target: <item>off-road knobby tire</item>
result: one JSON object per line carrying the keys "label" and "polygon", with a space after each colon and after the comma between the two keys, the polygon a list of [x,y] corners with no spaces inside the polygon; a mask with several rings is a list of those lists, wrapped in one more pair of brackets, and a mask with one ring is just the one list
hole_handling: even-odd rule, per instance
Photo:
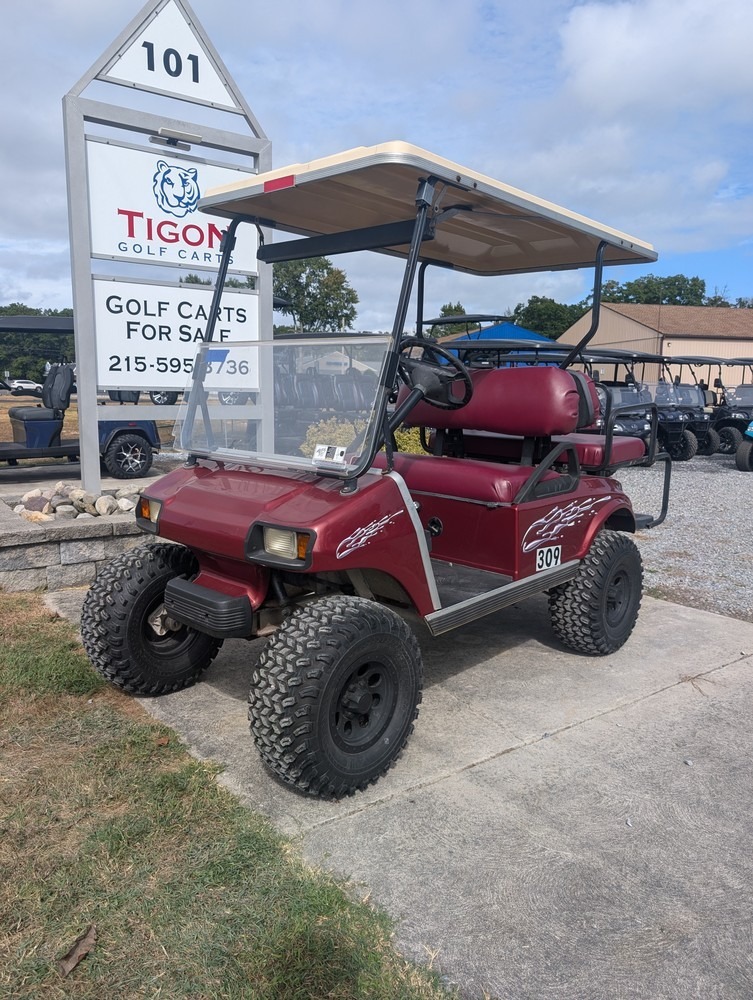
{"label": "off-road knobby tire", "polygon": [[637,547],[628,535],[608,529],[602,529],[593,540],[590,551],[581,564],[574,579],[549,591],[549,608],[553,629],[563,643],[578,652],[588,655],[606,655],[614,652],[624,644],[633,630],[641,603],[643,574],[641,557]]}
{"label": "off-road knobby tire", "polygon": [[710,456],[714,454],[718,451],[720,442],[719,433],[713,428],[709,428],[706,436],[702,444],[699,443],[698,451],[698,455],[705,456]]}
{"label": "off-road knobby tire", "polygon": [[688,461],[695,457],[698,451],[698,440],[692,431],[685,429],[682,433],[680,440],[669,448],[669,454],[673,461]]}
{"label": "off-road knobby tire", "polygon": [[194,574],[198,568],[195,557],[182,546],[154,542],[132,550],[112,561],[102,570],[88,592],[82,609],[81,632],[84,647],[95,669],[110,682],[132,694],[157,695],[180,690],[193,684],[216,656],[223,641],[184,626],[160,638],[148,623],[148,618],[162,602],[167,582],[177,576]]}
{"label": "off-road knobby tire", "polygon": [[753,472],[753,440],[748,439],[744,439],[737,448],[735,455],[736,466],[738,470],[746,472]]}
{"label": "off-road knobby tire", "polygon": [[741,431],[737,428],[733,426],[726,426],[719,429],[720,440],[720,444],[718,449],[719,453],[724,454],[735,455],[738,448],[744,439]]}
{"label": "off-road knobby tire", "polygon": [[[404,621],[391,610],[363,598],[337,595],[324,598],[297,609],[270,639],[253,674],[249,703],[249,718],[255,743],[266,765],[285,782],[310,795],[337,799],[367,787],[388,771],[399,758],[411,733],[421,700],[422,662],[417,640]],[[364,699],[358,708],[343,704],[349,688],[351,698]]]}
{"label": "off-road knobby tire", "polygon": [[115,478],[126,479],[138,478],[145,475],[151,467],[153,460],[153,449],[148,440],[140,434],[128,433],[120,434],[111,441],[107,447],[102,458],[106,470]]}

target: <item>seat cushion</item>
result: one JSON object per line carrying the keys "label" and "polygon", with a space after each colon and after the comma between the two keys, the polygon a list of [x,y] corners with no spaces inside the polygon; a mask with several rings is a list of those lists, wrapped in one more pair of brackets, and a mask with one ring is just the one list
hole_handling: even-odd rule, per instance
{"label": "seat cushion", "polygon": [[[584,468],[599,468],[604,465],[606,454],[606,439],[605,435],[578,433],[553,438],[553,442],[563,441],[574,445],[580,464]],[[616,466],[642,460],[646,454],[646,446],[643,440],[635,437],[621,436],[613,436],[612,441],[611,452],[609,458],[609,466]]]}
{"label": "seat cushion", "polygon": [[[403,477],[411,493],[427,493],[487,503],[511,503],[535,470],[528,466],[512,465],[457,458],[394,453],[394,470]],[[373,468],[386,469],[386,454],[380,451],[374,460]],[[560,478],[557,473],[549,471],[542,477],[542,481]]]}
{"label": "seat cushion", "polygon": [[60,419],[60,415],[51,409],[39,406],[17,406],[10,408],[8,412],[9,418],[26,422],[33,421]]}

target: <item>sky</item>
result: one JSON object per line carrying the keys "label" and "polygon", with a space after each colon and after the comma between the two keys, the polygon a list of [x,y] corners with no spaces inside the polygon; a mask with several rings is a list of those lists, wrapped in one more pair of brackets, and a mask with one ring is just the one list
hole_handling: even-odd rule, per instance
{"label": "sky", "polygon": [[[399,138],[654,244],[660,256],[655,264],[609,269],[604,277],[625,281],[647,274],[700,276],[709,294],[722,291],[730,299],[753,296],[753,112],[753,5],[747,0],[528,0],[274,0],[191,0],[192,9],[271,143],[274,167]],[[72,305],[61,100],[143,8],[138,0],[0,0],[3,28],[0,41],[0,302],[59,308]],[[438,312],[443,303],[461,301],[467,311],[505,314],[534,294],[566,302],[580,301],[591,291],[592,274],[583,271],[482,279],[444,274],[434,286],[427,277],[427,312]],[[337,260],[360,297],[357,329],[389,329],[399,288],[398,262],[376,254]],[[125,88],[99,83],[98,99],[124,101]]]}

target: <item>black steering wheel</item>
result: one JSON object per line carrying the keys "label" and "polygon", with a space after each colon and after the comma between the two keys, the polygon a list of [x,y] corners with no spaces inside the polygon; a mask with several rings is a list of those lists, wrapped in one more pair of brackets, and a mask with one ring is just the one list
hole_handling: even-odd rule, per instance
{"label": "black steering wheel", "polygon": [[[403,382],[410,388],[420,387],[424,393],[424,399],[427,403],[440,409],[457,409],[467,405],[473,394],[473,382],[467,369],[456,356],[428,339],[413,337],[402,339],[398,371]],[[424,350],[424,357],[417,359],[408,357],[406,353],[416,346]],[[464,392],[462,398],[455,398],[452,394],[452,387],[459,382],[463,383]],[[443,359],[447,364],[442,364],[436,360],[427,360],[427,354]]]}

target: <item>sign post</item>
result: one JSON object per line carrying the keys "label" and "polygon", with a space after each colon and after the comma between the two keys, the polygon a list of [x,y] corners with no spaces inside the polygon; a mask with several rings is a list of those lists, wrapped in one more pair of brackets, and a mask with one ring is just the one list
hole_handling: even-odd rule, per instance
{"label": "sign post", "polygon": [[[98,389],[179,390],[186,387],[197,347],[203,336],[211,300],[211,279],[218,266],[223,225],[195,211],[204,189],[238,180],[271,167],[271,145],[185,0],[151,0],[63,100],[75,330],[82,479],[84,488],[95,493],[101,488],[97,423],[108,416],[98,405]],[[229,270],[239,288],[226,295],[216,336],[230,341],[272,337],[272,285],[270,268],[256,261],[257,238],[252,230],[239,238]],[[138,109],[145,93],[154,94],[180,114],[187,105],[202,105],[201,124]],[[109,84],[127,103],[104,104],[84,96],[94,82]],[[154,406],[129,407],[129,415],[155,418]],[[161,418],[175,416],[173,407],[160,407]],[[245,131],[226,127],[228,117]]]}

